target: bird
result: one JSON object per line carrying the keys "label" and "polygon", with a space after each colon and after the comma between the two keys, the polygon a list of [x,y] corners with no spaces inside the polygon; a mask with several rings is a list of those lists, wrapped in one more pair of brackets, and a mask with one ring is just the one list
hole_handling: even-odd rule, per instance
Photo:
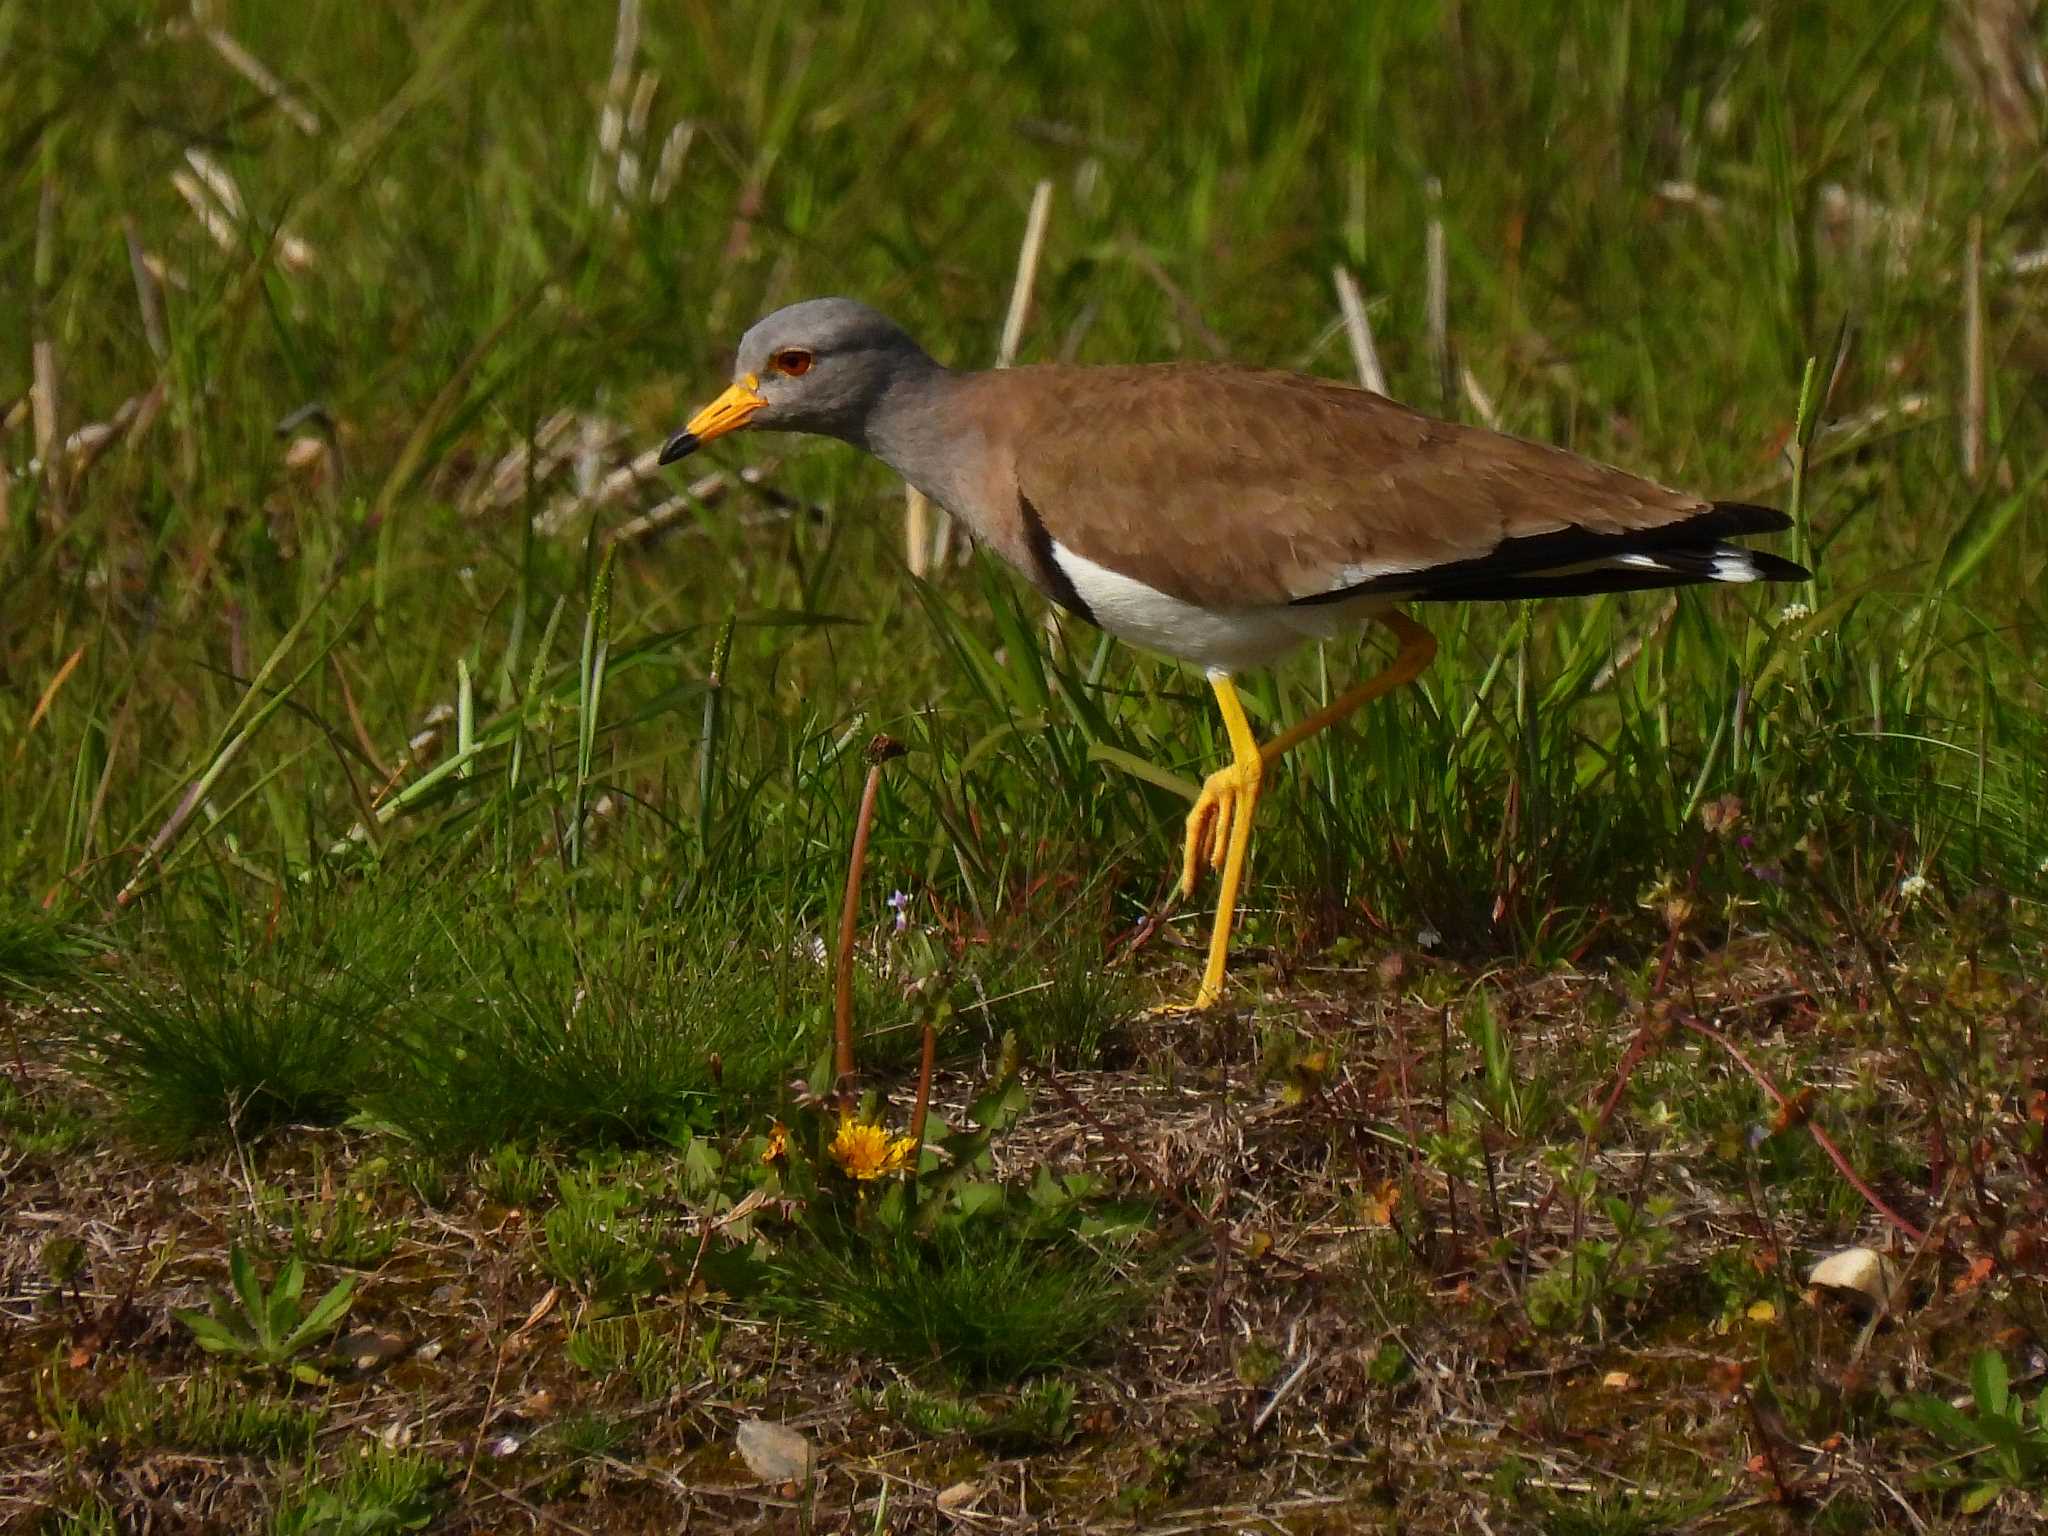
{"label": "bird", "polygon": [[[1209,1010],[1224,997],[1230,937],[1266,771],[1289,750],[1419,676],[1436,654],[1435,637],[1404,610],[1416,604],[1551,598],[1704,584],[1809,581],[1804,566],[1732,540],[1789,528],[1782,510],[1684,493],[1553,446],[1429,416],[1374,392],[1300,373],[1217,362],[1027,366],[974,372],[942,366],[894,321],[859,301],[834,296],[793,303],[763,317],[740,338],[731,384],[666,441],[658,456],[664,466],[742,428],[824,435],[868,452],[954,516],[1056,606],[1130,644],[1204,668],[1230,743],[1231,760],[1207,776],[1186,821],[1178,885],[1185,901],[1211,868],[1221,873],[1202,977],[1189,1011]],[[1310,640],[1331,638],[1371,622],[1389,630],[1398,648],[1389,666],[1263,743],[1254,734],[1233,679]]]}

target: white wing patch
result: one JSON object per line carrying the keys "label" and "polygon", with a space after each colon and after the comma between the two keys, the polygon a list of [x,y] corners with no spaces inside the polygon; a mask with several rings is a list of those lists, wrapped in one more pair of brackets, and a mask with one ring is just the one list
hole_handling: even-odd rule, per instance
{"label": "white wing patch", "polygon": [[1754,560],[1749,554],[1731,547],[1725,547],[1716,551],[1712,566],[1713,579],[1718,582],[1741,583],[1754,582],[1761,579],[1761,574]]}

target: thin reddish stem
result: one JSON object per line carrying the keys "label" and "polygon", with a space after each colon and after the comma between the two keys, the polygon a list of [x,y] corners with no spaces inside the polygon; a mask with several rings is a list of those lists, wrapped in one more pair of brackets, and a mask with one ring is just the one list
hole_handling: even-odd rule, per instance
{"label": "thin reddish stem", "polygon": [[905,747],[887,736],[877,735],[865,750],[870,765],[857,817],[842,908],[835,969],[835,1085],[841,1109],[852,1108],[851,1082],[855,1071],[852,986],[854,949],[860,902],[860,887],[884,762],[903,754]]}
{"label": "thin reddish stem", "polygon": [[1695,1019],[1682,1016],[1678,1021],[1685,1027],[1715,1042],[1734,1059],[1771,1098],[1780,1111],[1800,1116],[1803,1125],[1846,1180],[1875,1212],[1916,1244],[1928,1242],[1927,1233],[1893,1210],[1856,1171],[1827,1134],[1811,1121],[1747,1056],[1735,1043],[1720,1032]]}
{"label": "thin reddish stem", "polygon": [[928,1020],[923,1026],[921,1060],[909,1133],[913,1144],[913,1160],[921,1151],[924,1141],[931,1089],[935,1067],[937,1030]]}

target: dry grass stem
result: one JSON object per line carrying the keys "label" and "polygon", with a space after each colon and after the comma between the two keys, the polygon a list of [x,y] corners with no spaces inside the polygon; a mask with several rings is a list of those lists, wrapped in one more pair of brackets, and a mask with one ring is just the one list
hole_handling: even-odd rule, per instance
{"label": "dry grass stem", "polygon": [[1213,358],[1223,360],[1229,357],[1229,345],[1202,315],[1200,309],[1149,248],[1135,241],[1125,241],[1117,250],[1165,295],[1175,310],[1177,319],[1188,335]]}
{"label": "dry grass stem", "polygon": [[1432,175],[1425,184],[1426,228],[1425,233],[1426,285],[1426,318],[1432,369],[1435,375],[1441,407],[1448,412],[1455,395],[1455,382],[1448,324],[1448,281],[1446,235],[1443,217],[1443,193],[1441,181]]}
{"label": "dry grass stem", "polygon": [[1986,373],[1982,271],[1983,229],[1981,215],[1971,215],[1966,243],[1962,338],[1964,383],[1961,419],[1961,459],[1963,475],[1973,486],[1981,481],[1984,461],[1986,414]]}
{"label": "dry grass stem", "polygon": [[[663,481],[660,459],[661,448],[657,445],[638,453],[626,464],[597,479],[584,491],[560,497],[535,517],[535,531],[551,536],[572,530],[586,513],[616,504],[644,484],[660,485]],[[587,438],[584,449],[587,457],[594,452]]]}
{"label": "dry grass stem", "polygon": [[[757,490],[766,489],[774,461],[742,467],[736,475],[717,470],[692,482],[683,494],[667,498],[642,514],[619,524],[608,535],[613,542],[632,543],[662,534],[695,511],[722,502],[737,485]],[[763,526],[787,520],[796,507],[779,496],[771,496],[771,510],[758,516],[732,519],[733,526],[743,527]],[[697,533],[704,530],[694,528],[683,531]]]}
{"label": "dry grass stem", "polygon": [[1497,431],[1502,429],[1502,422],[1495,404],[1470,367],[1466,366],[1460,369],[1460,380],[1465,398],[1481,424],[1490,429]]}
{"label": "dry grass stem", "polygon": [[107,421],[87,424],[71,434],[66,442],[67,470],[69,481],[74,490],[100,459],[116,444],[129,435],[142,436],[155,421],[167,396],[168,385],[161,380],[144,393],[127,399]]}
{"label": "dry grass stem", "polygon": [[66,520],[65,464],[59,451],[61,410],[58,357],[48,325],[48,299],[54,288],[57,188],[54,176],[43,177],[38,206],[35,252],[35,286],[34,329],[31,351],[32,383],[30,393],[35,452],[44,473],[45,505],[41,520],[47,529],[61,528]]}
{"label": "dry grass stem", "polygon": [[247,80],[272,102],[301,132],[309,136],[317,135],[321,128],[317,115],[293,94],[272,71],[225,29],[217,26],[203,27],[204,38],[228,66]]}
{"label": "dry grass stem", "polygon": [[1391,398],[1385,373],[1375,344],[1367,308],[1355,279],[1347,267],[1339,264],[1332,271],[1342,315],[1342,323],[1347,336],[1360,383],[1367,390]]}
{"label": "dry grass stem", "polygon": [[169,348],[163,313],[161,287],[146,255],[137,223],[132,213],[124,213],[122,219],[123,232],[145,340],[154,356],[160,361],[167,357]]}
{"label": "dry grass stem", "polygon": [[996,368],[1008,368],[1014,363],[1029,313],[1053,204],[1054,184],[1049,178],[1036,184],[1028,213],[995,364]]}
{"label": "dry grass stem", "polygon": [[908,1133],[913,1145],[910,1166],[915,1169],[917,1155],[924,1142],[933,1078],[936,1064],[937,1030],[928,1020],[922,1026],[920,1062],[912,1114]]}
{"label": "dry grass stem", "polygon": [[589,206],[598,207],[609,201],[614,187],[623,193],[626,179],[622,157],[634,93],[635,63],[639,46],[641,17],[639,0],[620,0],[616,15],[611,67],[600,109],[597,153],[591,164],[586,195]]}
{"label": "dry grass stem", "polygon": [[1946,46],[1959,79],[1974,93],[1977,103],[2008,150],[2021,155],[2038,154],[2042,144],[2044,103],[2048,103],[2048,62],[2044,62],[2037,0],[1951,0]]}
{"label": "dry grass stem", "polygon": [[672,125],[663,142],[649,192],[649,201],[657,205],[666,203],[678,181],[696,132],[695,123],[685,120]]}
{"label": "dry grass stem", "polygon": [[935,513],[928,497],[914,485],[905,484],[905,556],[907,568],[913,576],[923,579],[929,573],[934,548],[933,525]]}
{"label": "dry grass stem", "polygon": [[[217,247],[230,254],[241,254],[244,242],[242,227],[247,221],[245,203],[233,174],[205,151],[195,146],[186,148],[185,157],[189,170],[172,171],[169,179]],[[303,272],[315,265],[317,258],[312,246],[280,226],[271,237],[277,261],[289,271]]]}

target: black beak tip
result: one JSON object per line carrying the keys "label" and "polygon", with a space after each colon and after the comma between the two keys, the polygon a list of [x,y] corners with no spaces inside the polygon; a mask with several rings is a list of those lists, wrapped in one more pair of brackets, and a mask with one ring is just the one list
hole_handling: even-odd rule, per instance
{"label": "black beak tip", "polygon": [[690,432],[684,431],[676,434],[669,439],[661,451],[658,462],[663,466],[672,464],[691,454],[699,445],[699,438]]}

